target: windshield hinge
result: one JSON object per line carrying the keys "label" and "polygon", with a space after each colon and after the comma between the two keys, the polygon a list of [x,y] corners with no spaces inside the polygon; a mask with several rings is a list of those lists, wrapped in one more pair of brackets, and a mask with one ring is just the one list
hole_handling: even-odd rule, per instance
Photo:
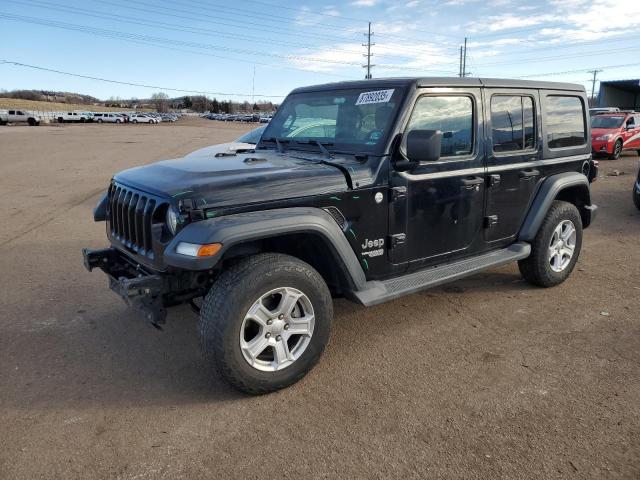
{"label": "windshield hinge", "polygon": [[393,187],[391,190],[391,201],[394,202],[401,199],[405,198],[407,194],[407,187],[401,186],[397,187]]}
{"label": "windshield hinge", "polygon": [[394,234],[390,235],[390,248],[394,248],[405,243],[406,241],[406,234],[404,233],[397,233],[399,234]]}

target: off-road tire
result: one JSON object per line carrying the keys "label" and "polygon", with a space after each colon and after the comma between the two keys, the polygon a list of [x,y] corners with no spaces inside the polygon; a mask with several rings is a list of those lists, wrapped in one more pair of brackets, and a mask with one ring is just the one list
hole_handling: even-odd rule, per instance
{"label": "off-road tire", "polygon": [[[526,281],[534,285],[542,287],[552,287],[564,282],[572,272],[579,257],[582,241],[582,221],[576,206],[568,202],[555,200],[552,204],[545,217],[531,246],[532,248],[531,255],[525,259],[518,262],[519,270]],[[569,220],[574,224],[576,231],[576,242],[574,252],[570,262],[562,272],[555,272],[551,267],[549,261],[549,247],[554,230],[563,220]]]}
{"label": "off-road tire", "polygon": [[[198,331],[202,350],[206,359],[226,381],[239,390],[254,395],[263,394],[284,388],[296,382],[306,375],[318,361],[329,339],[333,312],[332,300],[328,287],[318,272],[305,262],[288,255],[268,253],[251,256],[230,267],[220,276],[204,299],[198,324]],[[240,331],[244,317],[255,300],[268,291],[285,286],[298,289],[308,297],[313,307],[315,318],[314,330],[309,345],[294,363],[280,370],[268,372],[256,369],[245,360],[240,348]]]}
{"label": "off-road tire", "polygon": [[617,160],[620,156],[622,152],[623,143],[621,139],[619,139],[615,142],[613,150],[613,152],[607,156],[611,160]]}

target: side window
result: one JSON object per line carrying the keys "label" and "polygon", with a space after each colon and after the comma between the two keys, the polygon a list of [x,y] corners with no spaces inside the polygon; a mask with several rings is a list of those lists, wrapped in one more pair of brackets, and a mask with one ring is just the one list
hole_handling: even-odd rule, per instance
{"label": "side window", "polygon": [[11,115],[15,115],[15,111],[13,110],[9,110],[8,114]]}
{"label": "side window", "polygon": [[509,152],[530,149],[534,147],[535,141],[534,112],[533,99],[527,96],[514,96],[496,95],[491,98],[491,115],[493,148],[494,152]]}
{"label": "side window", "polygon": [[439,130],[443,133],[441,148],[441,157],[465,156],[472,153],[474,137],[473,102],[472,98],[467,96],[424,96],[418,99],[407,128],[407,132],[414,130]]}
{"label": "side window", "polygon": [[546,97],[546,123],[545,127],[547,142],[549,148],[557,148],[583,146],[586,142],[586,130],[584,118],[584,108],[580,98],[571,96],[558,96],[555,95]]}

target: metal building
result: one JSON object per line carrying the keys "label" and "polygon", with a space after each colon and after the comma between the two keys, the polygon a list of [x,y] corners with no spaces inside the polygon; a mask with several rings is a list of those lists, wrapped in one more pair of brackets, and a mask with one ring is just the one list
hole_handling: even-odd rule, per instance
{"label": "metal building", "polygon": [[627,110],[640,110],[640,79],[628,80],[604,81],[600,82],[600,86],[598,98],[598,107],[618,107]]}

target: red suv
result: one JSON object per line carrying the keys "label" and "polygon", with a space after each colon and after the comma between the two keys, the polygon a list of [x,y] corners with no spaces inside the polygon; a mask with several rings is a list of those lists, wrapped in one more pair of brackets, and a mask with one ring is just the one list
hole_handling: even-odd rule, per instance
{"label": "red suv", "polygon": [[629,113],[623,112],[615,113],[599,114],[591,117],[592,137],[592,149],[594,154],[605,154],[611,159],[617,159],[624,150],[636,150],[640,155],[640,113],[633,112]]}

